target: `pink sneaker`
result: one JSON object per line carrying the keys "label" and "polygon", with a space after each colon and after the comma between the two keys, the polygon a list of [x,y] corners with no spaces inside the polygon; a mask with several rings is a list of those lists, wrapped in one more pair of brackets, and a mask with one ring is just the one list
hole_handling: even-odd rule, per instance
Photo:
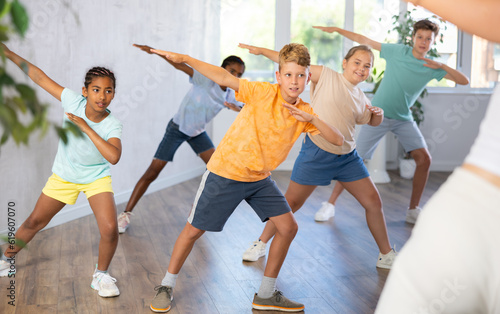
{"label": "pink sneaker", "polygon": [[130,224],[130,216],[134,214],[131,212],[123,212],[119,214],[117,219],[118,221],[118,230],[120,234],[125,232],[129,226]]}

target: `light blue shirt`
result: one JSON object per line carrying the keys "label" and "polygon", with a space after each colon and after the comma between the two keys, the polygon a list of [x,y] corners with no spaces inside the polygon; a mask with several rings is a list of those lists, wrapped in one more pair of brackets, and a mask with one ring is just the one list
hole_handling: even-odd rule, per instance
{"label": "light blue shirt", "polygon": [[382,44],[380,57],[386,59],[386,67],[383,79],[379,87],[372,100],[372,105],[384,109],[384,116],[393,119],[414,121],[410,109],[415,102],[429,81],[433,79],[441,80],[447,73],[444,69],[432,69],[424,66],[425,61],[416,59],[412,53],[412,47],[400,44]]}
{"label": "light blue shirt", "polygon": [[[66,181],[81,184],[87,184],[93,182],[98,179],[111,175],[110,168],[110,163],[103,157],[94,144],[86,134],[81,137],[76,137],[73,133],[68,133],[68,142],[66,145],[60,140],[52,171]],[[111,138],[121,138],[122,124],[114,117],[110,114],[103,120],[98,123],[92,122],[86,117],[85,110],[87,101],[84,96],[69,89],[65,88],[61,95],[62,108],[66,111],[84,119],[87,124],[102,138],[106,141]],[[71,121],[64,114],[63,127]]]}
{"label": "light blue shirt", "polygon": [[174,122],[179,125],[179,130],[183,133],[191,137],[195,137],[205,131],[206,125],[209,122],[218,114],[221,109],[226,108],[223,104],[226,101],[242,107],[244,104],[235,100],[235,91],[227,87],[225,92],[214,82],[193,69],[193,75],[188,81],[193,85],[181,102],[180,108],[173,118]]}

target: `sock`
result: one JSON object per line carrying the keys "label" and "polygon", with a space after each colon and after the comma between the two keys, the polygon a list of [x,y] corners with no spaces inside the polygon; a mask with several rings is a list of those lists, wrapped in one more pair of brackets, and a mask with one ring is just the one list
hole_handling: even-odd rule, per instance
{"label": "sock", "polygon": [[262,280],[261,285],[258,292],[258,297],[266,299],[272,297],[273,294],[276,289],[276,282],[277,278],[273,278],[264,276]]}
{"label": "sock", "polygon": [[1,256],[0,260],[2,260],[6,262],[8,262],[8,257],[3,254],[1,254]]}
{"label": "sock", "polygon": [[178,274],[172,274],[167,271],[167,272],[161,283],[162,286],[167,286],[172,288],[172,290],[175,286],[177,277],[178,277]]}
{"label": "sock", "polygon": [[103,271],[98,269],[97,267],[97,263],[96,265],[95,274],[100,273],[106,274],[108,271],[107,270]]}

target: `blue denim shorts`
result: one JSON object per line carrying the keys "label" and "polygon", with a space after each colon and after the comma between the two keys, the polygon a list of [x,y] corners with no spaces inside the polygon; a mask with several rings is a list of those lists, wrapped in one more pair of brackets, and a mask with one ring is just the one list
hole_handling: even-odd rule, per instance
{"label": "blue denim shorts", "polygon": [[341,155],[333,154],[323,150],[317,146],[306,136],[300,152],[295,162],[291,176],[291,180],[299,184],[306,185],[320,185],[324,186],[330,184],[332,180],[337,180],[341,182],[350,182],[359,180],[370,176],[361,158],[355,150],[347,154]]}
{"label": "blue denim shorts", "polygon": [[285,198],[273,180],[269,177],[259,181],[253,182],[242,182],[229,179],[219,176],[207,170],[203,176],[192,208],[187,221],[196,228],[207,231],[222,231],[225,224],[238,205],[244,200],[249,204],[263,222],[268,220],[269,218],[292,212]]}
{"label": "blue denim shorts", "polygon": [[215,147],[206,132],[204,132],[194,137],[191,137],[179,131],[179,126],[171,120],[170,121],[167,126],[165,134],[155,154],[154,158],[169,162],[173,161],[174,154],[182,143],[186,141],[197,155]]}

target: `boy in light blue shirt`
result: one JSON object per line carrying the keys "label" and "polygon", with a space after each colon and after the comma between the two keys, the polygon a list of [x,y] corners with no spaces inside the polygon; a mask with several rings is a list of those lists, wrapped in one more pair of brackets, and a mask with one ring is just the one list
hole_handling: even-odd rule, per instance
{"label": "boy in light blue shirt", "polygon": [[[177,112],[168,124],[163,138],[159,145],[151,164],[137,183],[124,211],[118,215],[118,225],[119,233],[124,233],[130,225],[132,211],[149,186],[158,176],[168,162],[172,162],[175,153],[182,143],[187,142],[198,156],[207,164],[215,149],[213,144],[205,129],[207,124],[225,107],[239,112],[244,104],[235,100],[235,91],[227,87],[220,86],[197,71],[185,64],[176,64],[167,59],[162,57],[176,69],[183,72],[189,76],[189,82],[193,85],[183,99]],[[238,56],[228,56],[220,66],[234,76],[239,78],[243,75],[245,68],[244,62]],[[134,44],[134,46],[149,54],[152,48],[146,45],[140,45]]]}
{"label": "boy in light blue shirt", "polygon": [[[380,56],[386,60],[386,68],[383,79],[372,101],[373,106],[381,107],[384,111],[384,121],[378,126],[374,127],[367,125],[362,126],[357,141],[357,151],[363,159],[370,159],[383,136],[390,131],[395,134],[407,153],[409,153],[416,162],[416,168],[413,180],[413,186],[409,206],[406,213],[406,222],[414,224],[420,212],[419,203],[428,178],[431,159],[424,137],[413,119],[410,109],[413,105],[429,81],[433,79],[441,80],[445,78],[461,85],[466,85],[470,82],[464,74],[444,64],[426,58],[439,32],[439,26],[428,20],[422,20],[414,23],[412,36],[413,42],[413,48],[400,44],[383,44],[356,33],[351,32],[337,27],[314,27],[330,33],[337,32],[341,35],[361,44],[367,45],[381,52]],[[337,182],[328,203],[334,204],[344,188]]]}

